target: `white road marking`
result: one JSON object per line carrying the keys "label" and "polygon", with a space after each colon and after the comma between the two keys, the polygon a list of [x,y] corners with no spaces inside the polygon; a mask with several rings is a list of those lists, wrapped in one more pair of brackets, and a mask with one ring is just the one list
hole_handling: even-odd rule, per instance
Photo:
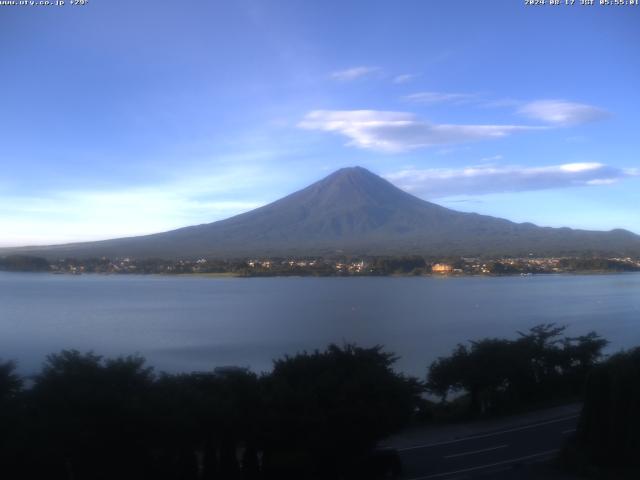
{"label": "white road marking", "polygon": [[571,416],[561,418],[544,422],[522,426],[486,434],[474,435],[466,437],[447,441],[402,448],[396,449],[399,451],[407,451],[417,449],[428,448],[437,446],[446,445],[467,441],[471,441],[477,439],[490,437],[512,432],[524,430],[555,423],[561,422],[580,417],[576,414]]}
{"label": "white road marking", "polygon": [[572,433],[576,431],[575,427],[574,429],[570,429],[562,431],[561,433],[564,435]]}
{"label": "white road marking", "polygon": [[486,452],[504,448],[508,447],[508,445],[504,444],[506,445],[501,445],[493,447],[486,448],[478,450],[466,452],[444,456],[445,459],[459,457],[469,455]]}
{"label": "white road marking", "polygon": [[548,456],[558,452],[560,450],[551,450],[517,458],[516,458],[494,463],[453,471],[412,478],[411,480],[425,480],[444,477],[452,475],[474,471],[517,462],[531,459],[539,457]]}

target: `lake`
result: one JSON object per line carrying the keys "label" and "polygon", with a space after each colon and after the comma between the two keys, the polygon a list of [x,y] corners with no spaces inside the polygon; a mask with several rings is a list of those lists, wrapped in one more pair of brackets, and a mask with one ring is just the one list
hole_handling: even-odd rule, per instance
{"label": "lake", "polygon": [[549,275],[518,277],[223,278],[159,276],[86,275],[78,276],[0,272],[0,358],[18,360],[21,373],[37,372],[47,353],[73,348],[109,356],[142,353],[157,370],[176,371],[208,370],[216,366],[233,365],[246,366],[258,372],[271,369],[271,359],[300,351],[324,348],[329,342],[354,342],[365,347],[380,344],[401,356],[395,368],[424,378],[429,362],[450,352],[457,343],[487,337],[516,337],[516,330],[524,330],[545,321],[568,325],[568,335],[580,335],[593,329],[612,342],[609,351],[640,345],[640,274],[592,275]]}

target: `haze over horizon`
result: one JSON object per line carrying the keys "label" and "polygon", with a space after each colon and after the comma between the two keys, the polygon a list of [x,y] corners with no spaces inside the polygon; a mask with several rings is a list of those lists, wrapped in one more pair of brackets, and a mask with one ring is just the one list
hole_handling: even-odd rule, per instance
{"label": "haze over horizon", "polygon": [[9,47],[0,54],[6,88],[0,91],[4,112],[0,119],[0,247],[88,241],[145,234],[216,221],[269,203],[346,166],[361,165],[415,196],[459,211],[474,212],[537,225],[602,230],[621,228],[640,234],[640,139],[638,134],[640,60],[632,48],[640,41],[639,8],[574,7],[526,7],[516,2],[427,3],[409,0],[401,5],[367,1],[302,3],[289,0],[271,4],[250,0],[208,5],[189,0],[179,3],[94,1],[81,8],[1,8],[0,39]]}

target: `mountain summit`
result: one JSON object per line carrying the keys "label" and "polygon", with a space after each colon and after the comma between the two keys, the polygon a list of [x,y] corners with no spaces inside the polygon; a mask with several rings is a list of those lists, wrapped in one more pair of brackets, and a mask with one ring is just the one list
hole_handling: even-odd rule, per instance
{"label": "mountain summit", "polygon": [[314,184],[265,206],[224,220],[151,235],[102,241],[42,247],[23,247],[19,252],[49,257],[105,257],[168,258],[282,256],[309,256],[341,254],[362,255],[397,255],[416,254],[440,256],[449,255],[477,256],[482,255],[527,255],[640,254],[640,237],[624,230],[615,230],[607,232],[541,227],[528,223],[519,224],[506,220],[478,214],[457,212],[420,199],[405,192],[360,166],[340,169]]}

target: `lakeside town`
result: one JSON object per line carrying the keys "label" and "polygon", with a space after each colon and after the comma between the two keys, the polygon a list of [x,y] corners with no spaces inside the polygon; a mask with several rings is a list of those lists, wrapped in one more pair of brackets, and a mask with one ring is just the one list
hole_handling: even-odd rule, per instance
{"label": "lakeside town", "polygon": [[176,260],[121,258],[111,259],[104,257],[96,259],[63,259],[48,261],[42,258],[25,256],[0,257],[0,271],[38,271],[75,275],[89,273],[112,274],[202,274],[247,277],[292,276],[352,276],[421,275],[522,275],[590,272],[627,272],[640,271],[640,258],[628,257],[544,257],[496,258],[492,259],[467,257],[453,258],[427,258],[419,256],[392,257],[332,258],[265,258],[226,260],[201,258],[193,260]]}

